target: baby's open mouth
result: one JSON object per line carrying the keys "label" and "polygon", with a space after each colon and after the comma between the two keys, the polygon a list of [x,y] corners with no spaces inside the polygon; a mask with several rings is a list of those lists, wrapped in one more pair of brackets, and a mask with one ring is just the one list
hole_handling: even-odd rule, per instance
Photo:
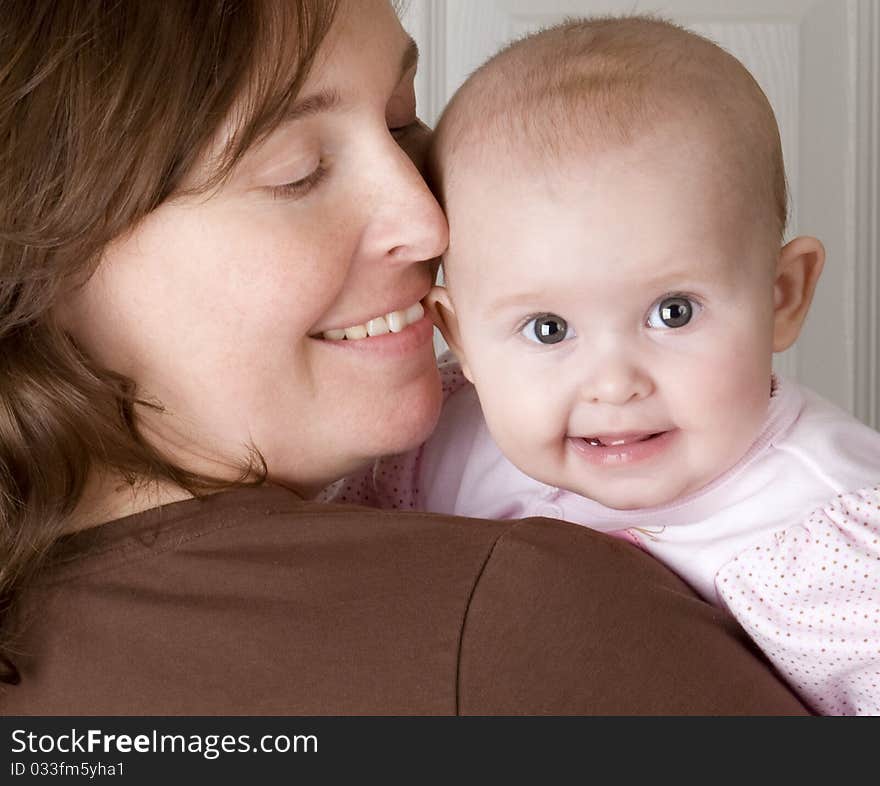
{"label": "baby's open mouth", "polygon": [[646,441],[657,437],[666,432],[646,432],[615,434],[587,436],[589,437],[581,437],[582,441],[591,447],[617,447]]}
{"label": "baby's open mouth", "polygon": [[649,461],[665,454],[673,444],[679,431],[676,427],[667,430],[657,431],[622,432],[590,435],[569,438],[568,443],[587,463],[599,466],[613,467],[628,466],[638,462]]}

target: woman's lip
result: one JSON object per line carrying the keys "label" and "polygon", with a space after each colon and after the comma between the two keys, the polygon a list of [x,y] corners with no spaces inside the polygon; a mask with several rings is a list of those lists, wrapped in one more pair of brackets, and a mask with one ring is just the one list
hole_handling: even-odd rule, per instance
{"label": "woman's lip", "polygon": [[[590,445],[584,437],[569,437],[568,442],[577,454],[589,463],[601,466],[613,466],[631,464],[652,459],[669,449],[678,432],[678,428],[661,432],[650,438],[619,445],[602,445],[598,446]],[[630,432],[629,436],[633,436],[636,432]],[[626,435],[614,435],[619,438]],[[645,435],[651,432],[640,432]]]}
{"label": "woman's lip", "polygon": [[392,357],[404,355],[432,343],[433,335],[433,323],[427,314],[421,319],[408,325],[399,332],[386,334],[354,340],[325,340],[321,338],[314,339],[330,351],[353,353],[373,357]]}

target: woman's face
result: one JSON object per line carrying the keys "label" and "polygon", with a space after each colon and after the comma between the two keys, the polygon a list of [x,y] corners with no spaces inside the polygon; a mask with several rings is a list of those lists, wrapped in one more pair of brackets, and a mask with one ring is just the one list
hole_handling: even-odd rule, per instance
{"label": "woman's face", "polygon": [[447,243],[446,221],[413,162],[426,141],[426,130],[415,121],[413,46],[386,0],[342,2],[336,20],[288,121],[244,157],[227,183],[215,194],[169,200],[108,249],[95,275],[63,308],[63,319],[83,349],[96,361],[137,381],[141,395],[162,403],[164,414],[141,408],[142,427],[149,440],[185,466],[216,475],[247,456],[246,446],[254,445],[268,461],[269,477],[308,493],[381,454],[398,452],[417,445],[433,428],[439,409],[440,387],[433,356],[431,323],[425,317],[398,332],[356,340],[327,340],[321,336],[415,305],[428,292],[432,280],[428,262],[442,253]]}

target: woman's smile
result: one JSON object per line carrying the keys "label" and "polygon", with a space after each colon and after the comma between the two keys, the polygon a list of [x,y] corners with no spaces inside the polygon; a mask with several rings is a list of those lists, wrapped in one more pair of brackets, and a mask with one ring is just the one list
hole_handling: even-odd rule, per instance
{"label": "woman's smile", "polygon": [[389,333],[399,333],[407,327],[421,319],[424,315],[424,309],[421,302],[417,301],[408,307],[394,309],[374,317],[342,327],[327,329],[315,332],[311,337],[334,341],[349,340],[359,340],[383,335]]}
{"label": "woman's smile", "polygon": [[[422,354],[429,358],[430,364],[434,366],[434,357],[432,345],[433,331],[433,324],[430,318],[425,315],[420,303],[416,303],[410,312],[413,316],[418,309],[422,315],[409,322],[402,323],[407,317],[405,312],[393,312],[400,315],[401,322],[395,325],[395,330],[386,329],[384,332],[350,338],[346,335],[339,339],[329,339],[325,337],[316,339],[321,346],[335,352],[368,353],[371,359],[386,358],[397,358],[429,347],[430,351]],[[363,331],[364,325],[356,326]]]}

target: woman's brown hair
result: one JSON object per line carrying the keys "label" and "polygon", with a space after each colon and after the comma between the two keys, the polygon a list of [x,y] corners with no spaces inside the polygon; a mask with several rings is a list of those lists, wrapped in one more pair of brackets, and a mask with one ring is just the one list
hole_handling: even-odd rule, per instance
{"label": "woman's brown hair", "polygon": [[[138,432],[137,407],[162,405],[141,400],[134,382],[91,363],[52,318],[60,297],[94,272],[104,248],[181,188],[182,180],[232,116],[236,120],[211,177],[199,187],[206,190],[222,182],[246,150],[276,126],[300,88],[335,14],[335,0],[3,0],[0,10],[0,681],[17,682],[14,605],[25,583],[32,581],[81,497],[90,472],[107,467],[132,480],[167,479],[196,494],[225,484],[173,465],[152,448]],[[254,460],[242,470],[242,478],[265,479],[265,466]]]}

